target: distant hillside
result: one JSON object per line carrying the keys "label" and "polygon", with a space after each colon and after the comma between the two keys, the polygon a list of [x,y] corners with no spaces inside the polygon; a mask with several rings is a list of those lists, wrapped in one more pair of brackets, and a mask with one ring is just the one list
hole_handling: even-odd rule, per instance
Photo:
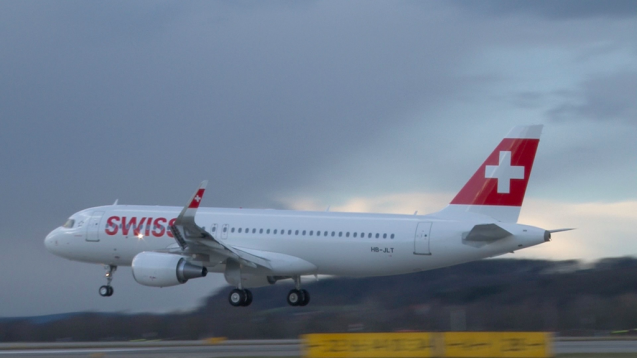
{"label": "distant hillside", "polygon": [[77,313],[65,317],[58,315],[35,318],[0,320],[0,341],[103,340],[150,338],[175,339],[195,339],[210,336],[226,336],[232,338],[292,338],[304,333],[319,332],[423,330],[432,331],[455,330],[547,330],[569,335],[607,334],[611,331],[637,328],[637,260],[632,258],[604,259],[589,267],[584,267],[576,261],[487,260],[436,270],[406,275],[357,279],[329,279],[303,284],[312,296],[310,305],[303,308],[286,306],[285,296],[292,286],[283,282],[267,287],[253,289],[254,303],[248,308],[233,308],[227,303],[228,288],[208,298],[202,307],[192,313],[163,315],[132,315]]}

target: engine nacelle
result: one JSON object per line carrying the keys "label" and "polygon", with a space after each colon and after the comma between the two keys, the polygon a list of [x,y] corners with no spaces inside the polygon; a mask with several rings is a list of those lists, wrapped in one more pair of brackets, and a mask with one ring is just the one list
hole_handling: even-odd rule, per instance
{"label": "engine nacelle", "polygon": [[193,278],[204,277],[208,274],[206,266],[200,266],[189,263],[184,257],[174,254],[151,252],[142,252],[135,256],[132,262],[132,271],[135,280],[142,285],[156,287],[167,287],[182,284]]}

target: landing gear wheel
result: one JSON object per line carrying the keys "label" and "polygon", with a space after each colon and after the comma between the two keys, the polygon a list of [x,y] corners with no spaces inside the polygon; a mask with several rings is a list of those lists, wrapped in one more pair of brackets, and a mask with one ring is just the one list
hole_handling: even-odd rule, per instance
{"label": "landing gear wheel", "polygon": [[105,275],[105,276],[107,280],[107,284],[99,288],[99,294],[103,297],[108,297],[112,296],[113,292],[113,289],[111,285],[111,282],[113,278],[113,274],[116,270],[118,266],[110,265],[105,265],[104,267],[107,271]]}
{"label": "landing gear wheel", "polygon": [[[230,292],[229,299],[229,303],[233,306],[237,307],[242,306],[244,306],[246,301],[247,296],[244,290],[236,289],[235,289]],[[250,296],[251,298],[251,293]]]}
{"label": "landing gear wheel", "polygon": [[301,290],[293,289],[288,293],[287,300],[288,304],[292,306],[296,306],[300,305],[303,300],[303,294]]}
{"label": "landing gear wheel", "polygon": [[246,298],[245,301],[243,305],[245,307],[249,306],[252,302],[253,298],[251,291],[247,290],[244,290]]}
{"label": "landing gear wheel", "polygon": [[300,291],[302,294],[303,299],[299,304],[299,306],[306,306],[310,301],[310,296],[308,291],[304,289],[300,290]]}
{"label": "landing gear wheel", "polygon": [[112,296],[113,292],[113,288],[110,286],[108,286],[104,285],[99,288],[99,294],[103,297],[108,297]]}

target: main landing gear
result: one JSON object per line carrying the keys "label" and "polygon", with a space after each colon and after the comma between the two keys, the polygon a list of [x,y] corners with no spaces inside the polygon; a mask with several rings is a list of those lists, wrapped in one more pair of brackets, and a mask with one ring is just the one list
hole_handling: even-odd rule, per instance
{"label": "main landing gear", "polygon": [[299,290],[297,289],[293,289],[288,293],[287,300],[288,304],[292,306],[305,306],[309,303],[310,299],[309,293],[307,290],[303,289]]}
{"label": "main landing gear", "polygon": [[[298,276],[293,277],[295,284],[295,288],[290,291],[287,296],[287,301],[290,306],[306,306],[310,301],[310,295],[308,291],[300,288],[300,277]],[[251,291],[244,289],[240,286],[240,287],[232,290],[229,295],[228,299],[230,304],[235,307],[247,307],[252,303],[253,297]]]}
{"label": "main landing gear", "polygon": [[99,290],[99,294],[103,297],[111,297],[114,291],[111,285],[111,282],[113,278],[113,274],[116,270],[118,266],[110,265],[105,265],[105,269],[107,270],[105,276],[107,280],[107,284],[100,287]]}
{"label": "main landing gear", "polygon": [[295,289],[293,289],[289,292],[287,297],[287,301],[290,306],[306,306],[310,301],[310,296],[307,290],[301,288],[300,276],[293,277],[295,284]]}
{"label": "main landing gear", "polygon": [[251,291],[244,289],[235,289],[231,291],[229,297],[229,301],[232,306],[239,307],[245,307],[249,306],[252,302],[253,297]]}

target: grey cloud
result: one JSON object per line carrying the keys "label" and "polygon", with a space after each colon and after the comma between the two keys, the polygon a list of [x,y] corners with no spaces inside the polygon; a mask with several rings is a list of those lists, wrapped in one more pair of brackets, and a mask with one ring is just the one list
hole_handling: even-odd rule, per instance
{"label": "grey cloud", "polygon": [[526,1],[503,1],[495,0],[479,1],[461,0],[454,3],[471,10],[485,13],[496,16],[515,14],[528,14],[553,20],[563,20],[597,18],[624,18],[637,16],[637,1],[631,0],[604,1],[588,0],[568,0],[554,1],[548,0]]}
{"label": "grey cloud", "polygon": [[[81,194],[90,202],[103,202],[123,194],[125,202],[150,200],[158,192],[192,183],[192,171],[198,179],[212,178],[214,204],[226,206],[274,204],[254,201],[262,192],[297,181],[316,163],[367,141],[396,124],[401,112],[417,103],[438,102],[463,85],[448,76],[461,47],[452,45],[434,52],[427,50],[439,41],[434,35],[405,38],[405,33],[419,30],[422,25],[414,21],[395,26],[389,21],[371,24],[365,16],[382,17],[383,7],[371,9],[372,15],[358,13],[353,5],[343,7],[347,16],[335,14],[332,7],[317,10],[319,14],[252,12],[249,17],[236,12],[224,15],[234,17],[220,33],[218,24],[199,20],[198,14],[185,14],[195,21],[174,21],[168,31],[145,43],[144,34],[106,46],[77,44],[72,34],[75,26],[91,31],[84,19],[77,25],[60,25],[55,17],[44,18],[39,31],[24,40],[31,45],[9,56],[15,66],[5,66],[2,114],[7,120],[5,143],[14,149],[5,153],[9,161],[12,151],[21,151],[23,169],[50,173],[48,186]],[[138,187],[153,178],[154,185],[142,185],[142,195],[113,190],[102,198],[91,188],[112,185]],[[70,177],[79,167],[94,160],[90,173]],[[106,10],[100,23],[118,22],[118,14]],[[217,8],[203,7],[203,19],[218,17]],[[52,53],[48,57],[29,56],[41,46]],[[51,28],[57,35],[49,42],[38,38]],[[46,152],[30,145],[27,138],[36,136]],[[334,15],[328,26],[318,26],[317,18]],[[165,199],[179,204],[182,195]],[[238,192],[227,192],[230,187],[241,188]],[[86,11],[79,9],[76,19]],[[29,162],[39,165],[28,169]],[[130,45],[142,40],[143,45]]]}
{"label": "grey cloud", "polygon": [[603,121],[620,121],[637,125],[637,90],[637,72],[618,72],[610,75],[593,77],[580,84],[579,90],[572,92],[566,92],[562,99],[562,103],[547,111],[546,115],[553,120],[572,120],[589,119]]}
{"label": "grey cloud", "polygon": [[[512,120],[496,119],[485,125],[472,117],[482,104],[489,110],[488,87],[516,79],[472,73],[472,65],[484,51],[501,46],[539,46],[553,40],[561,48],[618,37],[614,22],[602,19],[593,29],[583,21],[571,26],[565,35],[540,20],[533,24],[494,20],[465,4],[466,12],[442,2],[395,3],[379,2],[124,2],[19,2],[0,2],[0,137],[2,203],[0,213],[5,224],[0,229],[0,240],[7,245],[0,258],[11,258],[12,274],[0,277],[0,287],[20,287],[18,297],[9,290],[0,291],[0,300],[29,312],[46,291],[51,310],[99,308],[95,289],[102,284],[102,268],[95,266],[74,277],[83,264],[63,261],[43,251],[43,236],[75,211],[112,202],[158,205],[183,205],[201,179],[211,179],[203,205],[227,207],[284,207],[277,198],[303,192],[308,196],[326,196],[329,192],[354,194],[423,188],[423,181],[436,176],[440,188],[454,191],[468,173],[464,163],[483,159],[475,148],[488,148],[505,133]],[[136,286],[125,269],[117,277],[118,293],[129,292],[130,306],[140,307],[159,293]],[[547,98],[530,92],[518,94],[519,104],[535,111]],[[218,285],[217,281],[206,281],[189,293],[202,296]],[[156,305],[181,307],[174,294]],[[122,300],[103,309],[129,307]],[[440,114],[458,107],[465,109],[444,117]],[[54,281],[63,281],[64,290],[55,288]],[[477,140],[465,141],[469,133]],[[443,167],[446,173],[431,172]],[[5,306],[0,315],[10,314]]]}
{"label": "grey cloud", "polygon": [[[329,168],[333,160],[361,144],[369,144],[405,120],[400,114],[417,105],[439,103],[463,86],[463,80],[450,75],[462,56],[464,44],[439,46],[444,42],[420,16],[403,20],[410,10],[379,3],[361,12],[355,3],[324,3],[311,7],[259,7],[246,9],[224,3],[190,3],[173,11],[176,3],[138,3],[114,5],[107,3],[47,3],[40,7],[28,2],[0,4],[0,22],[7,36],[0,37],[0,46],[6,50],[0,60],[1,161],[6,169],[0,179],[4,191],[0,215],[12,225],[2,228],[2,241],[17,243],[1,255],[21,258],[27,253],[37,253],[43,264],[61,259],[43,252],[42,238],[72,213],[88,207],[112,203],[118,197],[121,203],[183,205],[201,179],[211,179],[204,205],[227,207],[282,207],[272,194],[297,186]],[[14,309],[28,310],[38,299],[18,299],[7,290],[3,302],[16,302]],[[24,286],[24,274],[3,276],[2,287]],[[50,302],[67,308],[64,290],[52,291]],[[89,284],[97,287],[103,282],[99,268],[89,271],[97,274]],[[45,274],[25,287],[37,291],[36,283],[53,278]],[[87,280],[88,274],[76,278],[67,270],[63,280]],[[94,308],[92,302],[83,301],[78,309]],[[132,292],[148,292],[130,285]]]}
{"label": "grey cloud", "polygon": [[544,102],[546,98],[545,94],[539,92],[529,91],[523,91],[516,93],[512,94],[509,99],[512,104],[521,108],[527,108],[529,109],[540,108]]}

